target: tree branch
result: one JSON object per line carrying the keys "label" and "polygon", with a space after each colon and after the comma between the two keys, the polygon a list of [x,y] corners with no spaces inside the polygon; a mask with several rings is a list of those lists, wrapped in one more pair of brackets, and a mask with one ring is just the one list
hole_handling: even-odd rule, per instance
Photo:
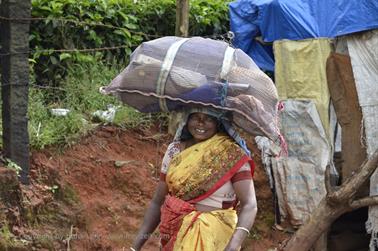
{"label": "tree branch", "polygon": [[360,199],[356,200],[350,203],[350,206],[351,210],[355,210],[361,208],[361,207],[365,207],[369,206],[378,205],[378,196],[369,196],[371,197],[367,197]]}
{"label": "tree branch", "polygon": [[376,170],[378,163],[378,148],[371,157],[361,165],[358,171],[356,171],[356,174],[350,177],[340,186],[338,190],[331,193],[327,195],[327,199],[333,203],[338,203],[345,204],[345,202],[349,201],[354,198],[358,190],[363,184],[372,174]]}
{"label": "tree branch", "polygon": [[325,174],[325,186],[327,194],[330,194],[332,191],[331,178],[330,171],[330,167],[329,163],[326,167]]}

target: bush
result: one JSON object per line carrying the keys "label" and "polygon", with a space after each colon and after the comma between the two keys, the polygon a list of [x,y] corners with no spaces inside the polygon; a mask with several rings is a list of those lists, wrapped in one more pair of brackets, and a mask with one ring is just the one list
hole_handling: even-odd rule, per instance
{"label": "bush", "polygon": [[[175,29],[175,0],[113,0],[109,1],[103,0],[32,0],[32,17],[43,19],[33,21],[31,27],[30,46],[33,51],[31,58],[36,78],[37,84],[58,86],[61,81],[67,74],[68,66],[75,63],[87,62],[93,59],[94,53],[56,51],[52,49],[83,49],[124,46],[125,47],[95,53],[101,55],[101,59],[110,62],[126,63],[133,49],[143,41],[149,40],[163,36],[174,35]],[[228,10],[227,1],[219,0],[208,1],[204,0],[191,0],[190,5],[190,36],[215,36],[226,33],[229,29]]]}
{"label": "bush", "polygon": [[[48,49],[84,49],[104,47],[125,46],[125,48],[104,51],[100,53],[103,59],[110,61],[114,59],[121,62],[125,62],[130,53],[132,48],[139,44],[142,40],[141,35],[135,33],[139,28],[136,17],[131,13],[130,6],[121,7],[121,5],[115,4],[110,4],[106,1],[96,0],[75,1],[71,0],[32,0],[32,16],[46,19],[33,22],[31,26],[30,47],[35,50],[32,56],[37,83],[44,85],[59,85],[60,81],[67,75],[68,66],[77,63],[87,62],[93,60],[92,54],[75,52],[75,53],[49,51]],[[118,27],[120,28],[112,28],[112,26]]]}

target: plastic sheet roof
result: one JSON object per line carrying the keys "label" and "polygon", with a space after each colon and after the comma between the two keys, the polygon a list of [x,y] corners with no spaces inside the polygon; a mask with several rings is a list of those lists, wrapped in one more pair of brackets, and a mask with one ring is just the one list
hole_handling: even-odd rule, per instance
{"label": "plastic sheet roof", "polygon": [[266,42],[271,42],[282,39],[299,40],[310,38],[326,37],[331,38],[356,32],[378,28],[378,0],[360,0],[356,1],[350,0],[238,0],[230,3],[230,19],[231,31],[235,33],[234,45],[243,50],[252,57],[259,67],[265,70],[274,70],[274,61],[271,46],[259,43],[254,38],[260,36]]}

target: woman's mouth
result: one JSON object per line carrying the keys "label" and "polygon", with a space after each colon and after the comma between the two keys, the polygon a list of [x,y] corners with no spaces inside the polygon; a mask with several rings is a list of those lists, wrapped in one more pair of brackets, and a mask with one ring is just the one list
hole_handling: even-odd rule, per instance
{"label": "woman's mouth", "polygon": [[195,131],[200,134],[206,133],[205,132],[205,130],[203,129],[196,128]]}

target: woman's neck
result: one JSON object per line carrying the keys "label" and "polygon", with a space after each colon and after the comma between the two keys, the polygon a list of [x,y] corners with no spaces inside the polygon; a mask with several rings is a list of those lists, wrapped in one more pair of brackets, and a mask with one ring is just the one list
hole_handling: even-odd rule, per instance
{"label": "woman's neck", "polygon": [[197,142],[192,138],[189,139],[182,142],[181,143],[181,150],[184,150],[196,144]]}
{"label": "woman's neck", "polygon": [[183,150],[184,150],[198,143],[202,142],[202,141],[194,139],[195,138],[191,138],[189,139],[188,139],[184,141],[182,141],[180,145],[182,151]]}

